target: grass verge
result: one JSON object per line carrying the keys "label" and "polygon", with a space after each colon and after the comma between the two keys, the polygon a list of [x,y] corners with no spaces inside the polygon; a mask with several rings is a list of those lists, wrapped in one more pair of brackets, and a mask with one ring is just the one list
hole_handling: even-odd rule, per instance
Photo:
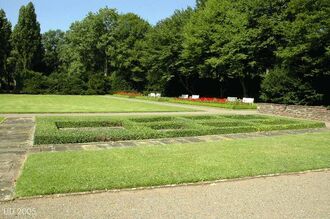
{"label": "grass verge", "polygon": [[88,191],[95,190],[127,188],[196,182],[252,176],[265,174],[293,172],[313,169],[330,168],[330,131],[317,133],[248,139],[207,143],[184,144],[160,146],[143,146],[132,148],[120,148],[108,150],[30,154],[16,185],[16,196],[29,196]]}
{"label": "grass verge", "polygon": [[6,119],[4,117],[0,117],[0,124]]}
{"label": "grass verge", "polygon": [[105,141],[131,140],[159,138],[195,136],[235,133],[278,130],[292,129],[315,128],[325,127],[324,123],[309,121],[268,116],[254,115],[224,115],[220,116],[159,116],[137,117],[37,117],[37,123],[34,144],[50,144],[79,143]]}

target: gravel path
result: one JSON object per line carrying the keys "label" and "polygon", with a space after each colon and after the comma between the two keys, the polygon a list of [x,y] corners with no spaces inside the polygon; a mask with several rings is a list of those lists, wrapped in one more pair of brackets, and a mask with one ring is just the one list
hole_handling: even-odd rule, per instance
{"label": "gravel path", "polygon": [[24,211],[35,212],[32,218],[148,218],[330,218],[330,171],[324,171],[292,175],[285,175],[274,177],[257,178],[248,180],[231,181],[202,185],[130,191],[112,192],[71,196],[42,198],[21,200],[0,204],[0,218],[12,218],[19,213],[26,217],[20,209],[28,209]]}

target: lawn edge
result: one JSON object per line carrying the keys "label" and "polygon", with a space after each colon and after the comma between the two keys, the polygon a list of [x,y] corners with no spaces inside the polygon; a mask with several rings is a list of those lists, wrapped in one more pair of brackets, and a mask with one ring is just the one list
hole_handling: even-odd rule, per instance
{"label": "lawn edge", "polygon": [[146,186],[129,188],[117,189],[110,189],[96,190],[80,192],[66,193],[59,193],[48,195],[25,196],[21,197],[16,197],[14,193],[13,199],[0,201],[0,203],[11,202],[17,200],[26,200],[46,198],[57,198],[71,196],[76,196],[93,194],[108,193],[113,193],[129,191],[138,191],[158,189],[167,188],[175,188],[179,187],[192,186],[211,185],[217,183],[233,182],[249,180],[255,179],[266,178],[281,176],[291,176],[310,173],[317,172],[326,172],[330,171],[330,167],[325,168],[304,170],[293,172],[283,172],[267,174],[252,176],[233,178],[225,179],[221,179],[208,181],[204,181],[188,183],[172,184],[168,184],[156,186]]}

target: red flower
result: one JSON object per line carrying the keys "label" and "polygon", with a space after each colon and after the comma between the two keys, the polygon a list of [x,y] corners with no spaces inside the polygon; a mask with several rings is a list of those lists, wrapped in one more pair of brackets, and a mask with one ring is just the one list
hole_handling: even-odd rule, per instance
{"label": "red flower", "polygon": [[113,94],[128,96],[142,96],[142,94],[138,92],[134,92],[120,91],[121,92],[116,92]]}
{"label": "red flower", "polygon": [[227,101],[227,99],[225,98],[220,98],[206,97],[202,97],[198,99],[187,98],[189,99],[181,98],[176,98],[179,100],[191,101],[198,102],[203,102],[218,103],[226,103]]}

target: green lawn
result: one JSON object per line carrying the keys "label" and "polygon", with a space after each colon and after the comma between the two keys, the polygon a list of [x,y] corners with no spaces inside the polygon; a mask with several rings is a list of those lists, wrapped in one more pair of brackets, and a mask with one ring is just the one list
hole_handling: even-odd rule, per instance
{"label": "green lawn", "polygon": [[291,172],[330,167],[330,131],[318,133],[249,139],[204,143],[184,144],[161,146],[142,146],[131,148],[118,148],[109,150],[95,151],[46,153],[30,154],[25,164],[22,173],[17,182],[16,187],[17,196],[27,196],[109,189],[114,189],[195,182],[251,176],[265,174]]}
{"label": "green lawn", "polygon": [[157,138],[195,136],[218,134],[235,133],[263,131],[291,129],[314,128],[324,127],[324,123],[318,122],[284,118],[271,116],[255,115],[221,115],[217,116],[173,116],[121,117],[37,117],[37,124],[34,144],[47,144],[78,143],[104,141],[131,140]]}
{"label": "green lawn", "polygon": [[142,103],[129,101],[129,99],[125,100],[116,99],[109,96],[74,96],[52,95],[12,95],[2,94],[0,97],[0,113],[69,113],[90,112],[94,113],[109,112],[157,112],[180,111],[193,111],[193,110],[182,107],[163,106],[150,103]]}
{"label": "green lawn", "polygon": [[0,117],[0,124],[3,122],[5,118],[4,117]]}

